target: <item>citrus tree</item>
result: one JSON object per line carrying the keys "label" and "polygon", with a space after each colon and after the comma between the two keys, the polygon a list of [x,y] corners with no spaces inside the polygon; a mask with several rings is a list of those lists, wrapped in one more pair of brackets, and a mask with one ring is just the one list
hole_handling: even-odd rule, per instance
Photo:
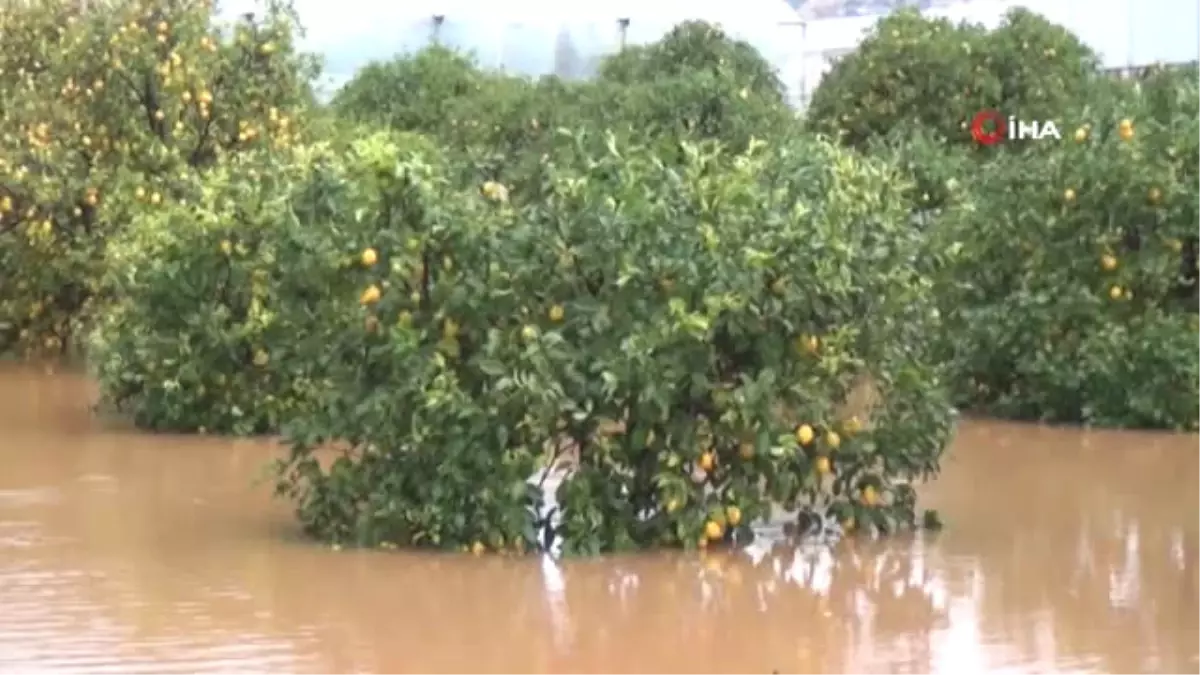
{"label": "citrus tree", "polygon": [[372,63],[360,70],[335,96],[331,108],[340,119],[359,124],[367,124],[395,130],[422,133],[442,144],[453,160],[455,178],[463,184],[477,185],[488,180],[502,180],[518,200],[524,192],[523,185],[539,181],[540,166],[557,128],[585,123],[581,103],[593,85],[566,82],[552,76],[535,80],[482,70],[470,56],[436,45],[389,61]]}
{"label": "citrus tree", "polygon": [[1015,7],[1007,12],[999,27],[987,34],[985,64],[999,81],[999,97],[996,103],[1004,113],[1024,119],[1055,119],[1064,109],[1086,99],[1100,63],[1098,55],[1070,31],[1023,7]]}
{"label": "citrus tree", "polygon": [[597,127],[632,131],[633,137],[644,141],[662,137],[664,152],[676,149],[680,138],[719,140],[735,152],[745,149],[751,138],[789,133],[795,117],[786,103],[786,90],[772,65],[749,43],[732,38],[718,27],[698,20],[681,23],[655,43],[626,49],[606,58],[601,64],[589,117]]}
{"label": "citrus tree", "polygon": [[[305,199],[330,209],[337,226],[307,229],[319,243],[308,250],[336,252],[296,266],[301,271],[323,266],[354,287],[331,287],[310,305],[321,321],[310,329],[314,344],[321,347],[311,358],[325,364],[329,387],[311,412],[295,420],[287,431],[293,453],[277,465],[277,491],[294,501],[303,528],[314,535],[337,543],[463,546],[522,547],[531,540],[538,493],[525,483],[535,468],[537,431],[521,423],[523,409],[545,394],[498,378],[497,368],[511,330],[497,319],[521,300],[503,279],[522,262],[495,249],[504,232],[507,189],[495,182],[462,193],[449,169],[425,151],[369,139],[354,143],[353,151],[344,159],[345,179],[310,182]],[[332,462],[323,460],[332,448],[337,453]],[[354,264],[339,267],[342,258]]]}
{"label": "citrus tree", "polygon": [[[322,409],[292,426],[293,457],[279,466],[279,490],[295,499],[308,530],[336,542],[525,550],[561,543],[567,553],[718,545],[749,534],[748,526],[779,503],[808,525],[891,531],[915,523],[913,484],[938,468],[951,413],[922,341],[933,325],[927,278],[912,265],[920,244],[895,193],[901,181],[885,166],[810,140],[728,154],[714,142],[686,145],[679,164],[661,162],[657,147],[620,142],[614,136],[582,132],[561,137],[546,161],[553,171],[528,204],[514,204],[503,184],[485,183],[472,196],[456,195],[414,160],[398,165],[381,197],[352,204],[354,233],[334,231],[340,246],[371,246],[379,263],[356,271],[360,289],[330,299],[331,313],[343,316],[318,336],[337,369]],[[565,463],[572,468],[553,495],[557,510],[548,514],[535,467]],[[338,448],[336,461],[321,463],[321,448]]]}
{"label": "citrus tree", "polygon": [[1074,34],[1024,9],[1010,10],[1001,26],[992,32],[971,23],[954,24],[945,19],[924,17],[916,9],[905,9],[882,18],[852,53],[838,60],[816,88],[805,116],[813,129],[841,139],[856,148],[905,124],[918,124],[953,143],[970,143],[969,121],[982,110],[993,109],[1031,119],[1053,119],[1081,97],[1097,66],[1096,56]]}
{"label": "citrus tree", "polygon": [[[344,119],[391,129],[429,134],[448,131],[459,100],[478,97],[488,77],[469,56],[439,45],[433,45],[417,52],[396,57],[391,60],[373,62],[362,67],[334,96],[330,106]],[[481,119],[463,120],[481,123]]]}
{"label": "citrus tree", "polygon": [[307,411],[325,386],[326,344],[310,340],[331,327],[318,311],[324,298],[356,290],[354,268],[374,264],[379,255],[329,243],[349,228],[338,221],[355,212],[344,204],[376,178],[353,163],[365,154],[378,163],[393,159],[401,150],[435,164],[440,161],[433,145],[421,137],[374,133],[340,145],[324,143],[288,151],[253,151],[229,158],[205,174],[195,201],[143,212],[107,245],[107,285],[117,298],[107,305],[89,343],[88,357],[101,388],[101,403],[131,416],[139,427],[158,430],[244,434],[278,431],[286,421]]}
{"label": "citrus tree", "polygon": [[559,129],[609,129],[641,141],[664,139],[664,152],[675,153],[678,138],[716,138],[736,149],[744,149],[752,137],[788,131],[794,117],[786,105],[783,86],[770,65],[750,44],[732,39],[719,29],[703,22],[686,22],[652,45],[628,49],[603,61],[598,78],[585,82],[568,82],[553,76],[531,79],[480,70],[472,58],[438,46],[367,66],[336,95],[333,108],[344,120],[424,133],[441,142],[454,157],[460,180],[469,185],[491,180],[503,182],[518,203],[545,181],[545,159],[551,155]]}
{"label": "citrus tree", "polygon": [[[912,264],[921,244],[897,198],[904,185],[889,167],[801,138],[772,147],[752,142],[746,152],[728,156],[719,143],[684,144],[679,166],[664,166],[657,153],[610,147],[599,159],[564,172],[547,200],[572,216],[566,219],[549,210],[536,216],[559,233],[559,269],[569,260],[564,280],[542,291],[552,322],[558,307],[567,307],[562,327],[549,323],[545,352],[559,361],[559,384],[576,402],[560,423],[578,450],[578,466],[558,490],[566,549],[587,552],[665,545],[701,547],[750,536],[748,526],[780,504],[811,529],[831,523],[886,532],[915,523],[913,483],[937,468],[950,416],[928,356],[913,347],[932,324],[932,306],[922,300],[928,281]],[[557,335],[586,349],[557,351]],[[615,334],[599,329],[599,321],[611,321]],[[612,177],[605,183],[588,179],[598,172]]]}
{"label": "citrus tree", "polygon": [[718,26],[702,21],[686,21],[676,26],[658,41],[645,45],[629,47],[605,59],[600,65],[599,80],[627,85],[652,83],[659,80],[704,71],[722,78],[738,81],[748,94],[767,98],[780,105],[786,100],[785,88],[774,68],[750,43],[733,38]]}
{"label": "citrus tree", "polygon": [[1184,74],[1170,86],[1151,91],[1131,82],[1097,81],[1088,99],[1076,107],[1063,141],[1034,143],[1022,157],[1002,153],[976,171],[970,179],[970,199],[945,220],[959,258],[952,264],[944,305],[962,403],[1013,417],[1124,426],[1194,428],[1197,422],[1199,365],[1196,350],[1196,257],[1198,130],[1196,81]]}
{"label": "citrus tree", "polygon": [[213,23],[213,10],[207,3],[158,0],[115,0],[81,15],[75,3],[59,0],[7,3],[0,11],[0,325],[0,350],[61,350],[99,290],[105,239],[140,211],[157,209],[187,196],[194,174],[218,163],[224,155],[250,147],[285,147],[294,142],[304,107],[311,101],[310,78],[316,68],[294,50],[295,19],[284,5],[268,4],[261,15],[243,18],[222,30]]}

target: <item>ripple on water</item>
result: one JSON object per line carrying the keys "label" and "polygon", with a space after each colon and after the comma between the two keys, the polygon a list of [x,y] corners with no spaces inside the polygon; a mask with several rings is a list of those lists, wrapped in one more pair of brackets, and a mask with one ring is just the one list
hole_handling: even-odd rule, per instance
{"label": "ripple on water", "polygon": [[[16,547],[39,549],[44,555],[52,538],[40,533],[38,523],[0,522],[0,673],[146,673],[243,672],[249,671],[294,672],[297,668],[296,643],[285,637],[254,634],[250,631],[223,629],[209,614],[211,606],[203,600],[177,603],[173,610],[194,626],[204,626],[202,631],[178,631],[167,635],[144,633],[120,618],[152,607],[153,603],[130,589],[119,589],[106,574],[92,570],[62,567],[56,557],[34,556],[15,558],[1,554]],[[243,599],[251,596],[245,589],[228,588],[215,591],[213,597]],[[110,600],[99,604],[90,599],[90,593],[105,586],[118,592],[104,595]]]}
{"label": "ripple on water", "polygon": [[47,548],[66,543],[72,540],[68,537],[49,535],[39,522],[31,521],[10,521],[0,521],[0,549],[7,548]]}
{"label": "ripple on water", "polygon": [[[567,561],[327,550],[278,535],[289,514],[251,484],[256,471],[278,448],[262,443],[110,433],[87,425],[87,382],[62,377],[7,380],[0,374],[0,435],[11,422],[24,431],[21,443],[0,446],[0,673],[15,672],[596,672],[1198,672],[1198,513],[1196,436],[1094,432],[981,422],[963,424],[941,479],[924,494],[927,505],[944,511],[950,524],[940,535],[785,546],[769,535],[740,553],[662,554]],[[30,408],[28,400],[39,397],[54,405]]]}
{"label": "ripple on water", "polygon": [[[118,606],[98,606],[81,597],[84,586],[105,581],[83,570],[62,570],[50,574],[33,569],[0,569],[0,673],[152,673],[293,672],[298,668],[295,641],[243,631],[222,630],[210,625],[208,630],[165,637],[147,636],[110,615],[145,604],[129,598]],[[206,606],[198,605],[186,609],[196,618],[205,618]]]}
{"label": "ripple on water", "polygon": [[61,498],[60,490],[53,488],[34,488],[32,489],[0,489],[0,508],[18,508],[49,505],[58,502]]}

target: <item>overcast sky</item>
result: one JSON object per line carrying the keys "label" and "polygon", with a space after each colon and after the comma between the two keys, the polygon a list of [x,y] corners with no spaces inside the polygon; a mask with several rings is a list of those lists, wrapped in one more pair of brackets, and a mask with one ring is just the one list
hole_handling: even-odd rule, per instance
{"label": "overcast sky", "polygon": [[[629,42],[651,41],[676,22],[695,17],[734,23],[766,52],[803,51],[806,40],[812,49],[848,49],[870,18],[812,21],[804,34],[796,24],[801,18],[785,0],[606,0],[594,3],[568,3],[545,0],[518,0],[483,2],[476,0],[293,0],[307,31],[306,47],[325,56],[327,73],[335,80],[344,79],[369,60],[384,58],[428,44],[434,33],[433,15],[446,16],[440,32],[443,43],[476,51],[486,64],[536,74],[553,71],[556,56],[568,45],[577,58],[585,62],[615,49],[619,43],[618,18],[630,17]],[[1023,4],[1076,31],[1103,55],[1108,65],[1117,66],[1195,60],[1200,49],[1200,13],[1196,0],[1042,0]],[[1003,10],[1004,0],[976,0],[967,7],[986,23]],[[857,12],[877,7],[882,12],[901,0],[803,0],[809,2],[853,4]],[[255,0],[224,0],[222,13],[235,14],[253,6]]]}

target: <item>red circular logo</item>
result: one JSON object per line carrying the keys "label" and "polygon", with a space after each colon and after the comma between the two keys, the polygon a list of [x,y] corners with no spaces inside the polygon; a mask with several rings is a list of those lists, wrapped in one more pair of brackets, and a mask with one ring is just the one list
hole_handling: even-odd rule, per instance
{"label": "red circular logo", "polygon": [[[970,130],[972,138],[978,143],[985,146],[991,146],[1001,141],[1006,135],[1007,129],[1005,117],[999,112],[995,110],[985,110],[976,114],[970,122]],[[986,128],[990,122],[991,129]]]}

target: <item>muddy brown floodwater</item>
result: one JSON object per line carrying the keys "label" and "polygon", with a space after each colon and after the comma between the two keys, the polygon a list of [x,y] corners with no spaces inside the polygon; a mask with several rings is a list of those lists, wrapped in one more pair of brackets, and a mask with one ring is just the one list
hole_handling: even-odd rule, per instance
{"label": "muddy brown floodwater", "polygon": [[1194,435],[1098,432],[985,422],[964,422],[939,480],[925,491],[926,505],[940,507],[950,523],[941,534],[879,542],[856,541],[715,555],[655,554],[551,564],[543,560],[386,552],[333,552],[298,537],[286,504],[276,503],[254,476],[277,449],[268,442],[165,436],[106,430],[88,414],[93,389],[81,376],[9,367],[0,371],[0,672],[902,672],[1198,672],[1198,438]]}

